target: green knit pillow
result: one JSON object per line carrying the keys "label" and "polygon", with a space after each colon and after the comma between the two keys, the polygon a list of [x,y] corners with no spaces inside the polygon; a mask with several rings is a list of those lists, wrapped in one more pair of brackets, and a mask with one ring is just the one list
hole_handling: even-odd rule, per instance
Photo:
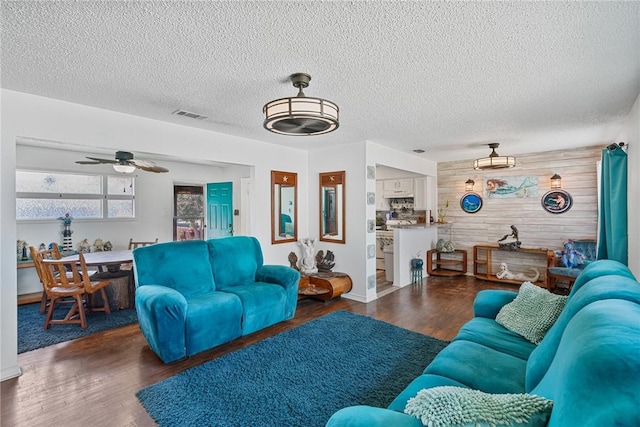
{"label": "green knit pillow", "polygon": [[475,390],[451,386],[441,386],[419,391],[415,397],[408,400],[404,412],[419,419],[426,426],[430,427],[513,426],[545,426],[551,414],[553,402],[539,396],[527,394],[490,394]]}
{"label": "green knit pillow", "polygon": [[536,344],[540,343],[548,330],[555,322],[563,309],[568,297],[553,294],[544,289],[529,282],[524,282],[521,286],[517,297],[511,302],[502,307],[496,317],[496,322],[508,329],[521,335],[528,340]]}

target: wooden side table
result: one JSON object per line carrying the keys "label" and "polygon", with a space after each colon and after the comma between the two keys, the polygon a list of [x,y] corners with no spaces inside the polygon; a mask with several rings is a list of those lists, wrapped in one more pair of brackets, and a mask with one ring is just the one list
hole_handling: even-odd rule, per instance
{"label": "wooden side table", "polygon": [[[448,277],[463,275],[467,273],[467,251],[457,249],[453,252],[440,252],[435,249],[427,251],[427,271],[429,275],[440,276],[450,276]],[[432,255],[436,255],[435,259]]]}
{"label": "wooden side table", "polygon": [[338,297],[344,293],[349,292],[352,288],[352,281],[348,274],[336,272],[321,272],[310,275],[302,275],[299,284],[299,299],[310,297],[319,299],[326,301]]}

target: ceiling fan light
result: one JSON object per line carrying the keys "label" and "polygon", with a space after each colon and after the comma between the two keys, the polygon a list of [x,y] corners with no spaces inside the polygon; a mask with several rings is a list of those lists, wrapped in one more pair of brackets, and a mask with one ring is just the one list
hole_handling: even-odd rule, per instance
{"label": "ceiling fan light", "polygon": [[500,145],[497,143],[488,144],[492,150],[491,154],[487,157],[481,158],[474,160],[473,165],[474,169],[478,170],[487,169],[493,169],[510,168],[516,166],[516,158],[511,156],[501,156],[496,153],[495,149]]}
{"label": "ceiling fan light", "polygon": [[293,85],[299,89],[298,96],[278,99],[267,103],[263,108],[265,119],[263,124],[264,128],[272,132],[285,135],[318,135],[331,132],[339,127],[339,107],[334,103],[327,100],[305,96],[301,89],[308,86],[311,77],[303,72],[291,75]]}
{"label": "ceiling fan light", "polygon": [[114,163],[113,168],[116,172],[123,173],[133,173],[136,169],[136,167],[131,165],[123,164],[115,164]]}

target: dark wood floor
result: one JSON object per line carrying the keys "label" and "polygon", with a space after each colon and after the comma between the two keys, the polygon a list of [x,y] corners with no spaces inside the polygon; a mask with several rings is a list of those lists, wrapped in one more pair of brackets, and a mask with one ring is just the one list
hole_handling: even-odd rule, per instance
{"label": "dark wood floor", "polygon": [[162,363],[148,347],[136,324],[97,334],[80,339],[21,354],[18,359],[23,372],[21,377],[1,382],[1,426],[24,426],[151,426],[156,425],[134,395],[140,389],[210,360],[334,311],[342,309],[365,315],[444,340],[452,339],[462,324],[472,317],[472,301],[478,291],[484,289],[506,289],[517,290],[516,286],[479,280],[471,277],[451,278],[428,277],[422,285],[410,285],[368,304],[361,303],[342,298],[324,303],[310,299],[300,300],[295,318],[185,360],[166,365]]}

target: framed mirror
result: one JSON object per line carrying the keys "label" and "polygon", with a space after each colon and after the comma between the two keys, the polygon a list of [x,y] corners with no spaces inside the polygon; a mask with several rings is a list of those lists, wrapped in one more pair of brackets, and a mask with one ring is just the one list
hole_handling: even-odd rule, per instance
{"label": "framed mirror", "polygon": [[272,235],[272,244],[291,242],[297,241],[297,173],[277,171],[271,171],[271,195],[272,207],[271,211]]}
{"label": "framed mirror", "polygon": [[321,241],[340,243],[345,244],[345,216],[346,212],[345,207],[345,171],[319,173],[319,210],[320,228],[319,233]]}

